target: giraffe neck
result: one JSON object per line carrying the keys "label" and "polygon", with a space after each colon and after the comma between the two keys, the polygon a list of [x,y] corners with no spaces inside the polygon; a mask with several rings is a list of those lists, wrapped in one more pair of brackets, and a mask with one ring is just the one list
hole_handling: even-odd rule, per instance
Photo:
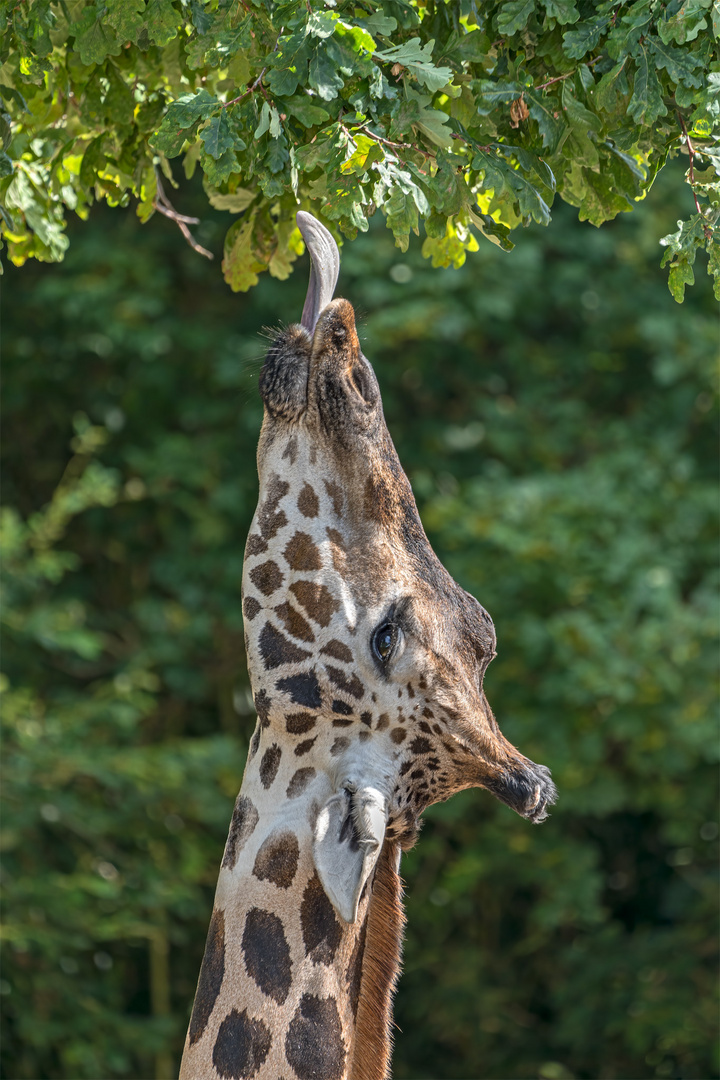
{"label": "giraffe neck", "polygon": [[301,1080],[383,1080],[389,1067],[392,995],[398,973],[404,920],[398,872],[399,846],[387,839],[354,924],[345,923],[334,910],[320,882],[312,859],[313,824],[332,787],[325,772],[274,753],[271,729],[254,742],[236,805],[220,872],[211,922],[181,1069],[181,1080],[212,1080],[241,1077],[263,1080],[297,1077]]}

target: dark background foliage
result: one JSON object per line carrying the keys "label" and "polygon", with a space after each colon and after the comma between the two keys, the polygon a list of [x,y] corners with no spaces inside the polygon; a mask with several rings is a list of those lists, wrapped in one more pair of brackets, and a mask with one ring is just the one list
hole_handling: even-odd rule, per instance
{"label": "dark background foliage", "polygon": [[[678,174],[664,176],[634,214],[595,231],[561,207],[551,230],[529,229],[509,257],[488,245],[457,271],[433,271],[413,246],[402,256],[381,224],[343,249],[340,291],[357,305],[367,354],[376,366],[389,423],[431,540],[453,574],[488,607],[496,623],[500,653],[486,676],[487,693],[505,732],[528,756],[551,765],[561,796],[550,820],[537,830],[478,790],[431,809],[417,848],[404,860],[409,922],[394,1063],[397,1078],[715,1078],[714,870],[717,858],[714,704],[716,445],[711,363],[717,326],[707,281],[701,278],[682,309],[674,305],[657,265],[656,239],[689,199]],[[64,265],[10,268],[5,279],[4,504],[4,927],[2,1075],[9,1078],[169,1077],[176,1070],[204,942],[219,861],[254,719],[243,652],[239,594],[244,540],[256,498],[255,445],[262,413],[256,391],[263,327],[300,316],[305,272],[281,284],[265,279],[246,297],[232,296],[213,265],[188,250],[169,223],[100,209],[74,231]],[[176,196],[183,209],[199,208],[202,242],[219,251],[228,217],[207,210],[201,193],[189,186]]]}

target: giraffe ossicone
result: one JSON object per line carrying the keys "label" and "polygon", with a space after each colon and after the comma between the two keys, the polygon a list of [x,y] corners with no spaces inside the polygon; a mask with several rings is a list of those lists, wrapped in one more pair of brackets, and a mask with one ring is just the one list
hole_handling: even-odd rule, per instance
{"label": "giraffe ossicone", "polygon": [[557,796],[548,770],[525,757],[503,737],[483,690],[484,671],[495,654],[495,631],[488,613],[451,578],[432,551],[385,424],[377,379],[359,344],[351,303],[333,297],[339,269],[339,251],[327,228],[302,211],[297,218],[313,265],[301,323],[281,329],[269,347],[259,382],[265,412],[258,448],[259,502],[245,550],[243,600],[248,664],[258,719],[220,870],[214,908],[181,1068],[181,1080],[384,1080],[389,1070],[393,993],[399,970],[404,919],[399,871],[400,853],[414,844],[422,810],[464,788],[481,786],[532,822],[541,822]]}

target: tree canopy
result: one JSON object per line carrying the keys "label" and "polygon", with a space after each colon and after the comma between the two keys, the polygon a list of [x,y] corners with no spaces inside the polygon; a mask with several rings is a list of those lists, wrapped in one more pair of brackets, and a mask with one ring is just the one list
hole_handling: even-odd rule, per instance
{"label": "tree canopy", "polygon": [[248,290],[263,270],[285,279],[303,246],[293,218],[298,206],[310,210],[348,239],[367,229],[374,209],[380,208],[399,248],[407,250],[409,234],[424,228],[423,254],[437,266],[459,266],[483,236],[507,251],[513,230],[532,221],[548,225],[555,195],[578,209],[580,218],[599,225],[636,206],[670,156],[685,151],[695,207],[662,241],[672,295],[682,301],[698,249],[707,249],[711,273],[720,275],[720,258],[714,238],[720,213],[718,122],[720,115],[720,5],[712,0],[499,0],[478,4],[471,0],[299,0],[34,0],[25,4],[2,3],[3,44],[4,152],[0,157],[2,228],[11,261],[61,259],[67,247],[66,210],[85,216],[94,200],[125,206],[134,198],[142,221],[159,211],[175,219],[189,238],[188,223],[167,196],[178,158],[188,178],[199,168],[211,206],[237,215],[225,238],[223,273],[233,290]]}

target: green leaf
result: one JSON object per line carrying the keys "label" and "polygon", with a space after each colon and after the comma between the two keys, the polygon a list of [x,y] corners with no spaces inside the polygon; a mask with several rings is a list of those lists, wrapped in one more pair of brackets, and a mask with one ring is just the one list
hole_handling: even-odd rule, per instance
{"label": "green leaf", "polygon": [[657,27],[660,38],[666,44],[673,40],[680,44],[695,40],[700,32],[707,27],[707,19],[708,9],[712,9],[713,19],[717,18],[719,5],[708,0],[683,0],[680,10],[671,15],[672,7],[679,5],[666,4],[662,17],[658,19]]}
{"label": "green leaf", "polygon": [[344,174],[352,172],[357,175],[363,175],[371,168],[374,163],[384,159],[385,154],[378,142],[362,133],[353,133],[353,141],[355,145],[355,149],[350,157],[342,164],[342,170]]}
{"label": "green leaf", "polygon": [[432,96],[415,93],[412,88],[406,87],[407,98],[401,103],[397,113],[392,130],[393,134],[402,134],[412,128],[422,132],[434,145],[450,149],[453,143],[451,130],[446,126],[449,120],[448,115],[443,111],[432,107]]}
{"label": "green leaf", "polygon": [[107,63],[105,71],[105,77],[108,81],[108,88],[103,105],[106,118],[121,126],[129,126],[133,123],[135,106],[135,101],[132,91],[122,78],[119,72],[113,63]]}
{"label": "green leaf", "polygon": [[268,139],[268,147],[265,156],[265,161],[271,173],[275,174],[283,170],[289,159],[287,141],[283,134],[278,137]]}
{"label": "green leaf", "polygon": [[567,126],[564,121],[556,98],[544,95],[542,91],[526,90],[524,95],[530,114],[530,118],[536,122],[542,138],[542,142],[549,155],[555,154],[567,130]]}
{"label": "green leaf", "polygon": [[175,157],[180,153],[185,142],[193,133],[192,129],[221,107],[221,103],[203,88],[195,93],[184,94],[171,104],[158,130],[149,138],[149,145],[153,148],[161,151],[169,158]]}
{"label": "green leaf", "polygon": [[75,36],[75,47],[79,53],[82,63],[86,65],[99,64],[103,62],[107,56],[120,54],[121,45],[112,26],[106,25],[102,22],[96,5],[92,5],[82,12],[81,19],[71,25],[71,31]]}
{"label": "green leaf", "polygon": [[628,112],[637,124],[652,125],[659,117],[667,115],[667,109],[663,102],[660,84],[649,54],[649,47],[640,42],[634,57],[636,68],[633,89],[633,93],[628,106]]}
{"label": "green leaf", "polygon": [[167,123],[168,127],[180,129],[189,127],[197,120],[206,120],[221,104],[218,99],[209,93],[206,89],[202,88],[196,92],[183,94],[169,106],[168,111],[163,121],[163,126]]}
{"label": "green leaf", "polygon": [[307,22],[307,33],[312,36],[322,40],[332,36],[336,28],[338,16],[328,12],[318,11],[320,12],[312,12]]}
{"label": "green leaf", "polygon": [[372,35],[378,35],[387,37],[394,33],[397,28],[397,20],[380,12],[374,12],[372,15],[357,19],[358,24],[366,29]]}
{"label": "green leaf", "polygon": [[224,278],[234,292],[245,291],[257,284],[259,273],[266,269],[266,264],[256,258],[253,247],[253,232],[256,216],[252,214],[248,220],[235,222],[225,236],[222,267]]}
{"label": "green leaf", "polygon": [[268,102],[264,102],[261,111],[260,120],[252,138],[258,140],[269,131],[273,138],[280,136],[282,132],[282,128],[279,114],[275,108],[270,106]]}
{"label": "green leaf", "polygon": [[217,161],[225,152],[234,146],[234,137],[230,130],[226,111],[224,109],[219,116],[214,116],[200,133],[200,138],[204,144],[206,153]]}
{"label": "green leaf", "polygon": [[609,113],[615,112],[620,98],[625,96],[630,92],[625,71],[627,58],[626,57],[601,77],[594,92],[594,99],[598,108]]}
{"label": "green leaf", "polygon": [[497,31],[502,35],[512,36],[519,30],[524,29],[535,8],[535,0],[509,0],[503,3],[496,18]]}
{"label": "green leaf", "polygon": [[594,50],[608,25],[609,21],[608,16],[599,16],[580,24],[574,31],[568,31],[563,34],[563,40],[565,52],[570,58],[580,59]]}
{"label": "green leaf", "polygon": [[461,173],[457,171],[458,160],[440,151],[437,156],[438,168],[436,174],[428,186],[434,198],[434,206],[447,217],[458,215],[471,202],[471,194]]}
{"label": "green leaf", "polygon": [[469,216],[471,221],[484,237],[504,251],[508,252],[512,250],[515,246],[509,238],[510,229],[505,225],[497,222],[488,214],[477,213],[469,209]]}
{"label": "green leaf", "polygon": [[431,62],[435,43],[432,38],[423,46],[419,38],[412,38],[410,41],[386,50],[378,51],[375,55],[384,62],[392,64],[399,64],[404,67],[416,77],[417,81],[424,85],[432,94],[445,87],[452,77],[452,69],[445,67],[437,67]]}
{"label": "green leaf", "polygon": [[384,206],[388,228],[393,232],[398,247],[403,251],[407,250],[409,243],[409,235],[411,231],[417,231],[418,225],[418,216],[417,207],[412,195],[396,188]]}
{"label": "green leaf", "polygon": [[294,116],[307,128],[319,125],[330,119],[329,113],[324,109],[314,104],[312,99],[303,95],[297,95],[283,100],[283,107]]}
{"label": "green leaf", "polygon": [[178,14],[173,7],[171,0],[149,0],[144,16],[144,23],[147,29],[150,40],[161,47],[167,45],[178,33],[180,20]]}
{"label": "green leaf", "polygon": [[332,101],[342,90],[344,86],[344,80],[337,70],[335,64],[321,48],[316,48],[310,61],[309,74],[309,83],[323,100]]}
{"label": "green leaf", "polygon": [[204,174],[211,185],[217,187],[227,182],[231,175],[239,171],[239,164],[235,150],[228,148],[218,159],[206,154],[201,155],[201,164]]}
{"label": "green leaf", "polygon": [[682,257],[675,260],[670,266],[668,283],[670,292],[677,303],[682,303],[684,300],[685,286],[694,284],[694,274],[692,262],[688,257]]}
{"label": "green leaf", "polygon": [[665,69],[671,79],[675,82],[691,88],[699,88],[703,86],[702,57],[687,50],[683,50],[664,44],[657,38],[649,35],[648,40],[655,55],[655,63],[657,67]]}
{"label": "green leaf", "polygon": [[90,188],[94,182],[98,171],[104,167],[106,158],[103,148],[106,136],[102,133],[87,144],[84,151],[78,179],[83,187]]}
{"label": "green leaf", "polygon": [[132,41],[137,42],[138,37],[144,26],[145,6],[145,0],[106,0],[107,12],[104,19],[115,31],[120,42]]}
{"label": "green leaf", "polygon": [[546,14],[548,18],[554,18],[559,24],[564,25],[575,23],[580,17],[574,0],[540,0],[541,5],[545,8]]}
{"label": "green leaf", "polygon": [[234,192],[226,194],[221,193],[211,186],[206,185],[205,188],[210,203],[215,209],[227,211],[234,213],[241,213],[246,209],[257,196],[257,192],[241,188],[236,189]]}
{"label": "green leaf", "polygon": [[597,146],[591,135],[599,133],[602,129],[602,123],[597,115],[583,106],[573,94],[568,80],[563,84],[562,97],[562,102],[564,114],[569,124],[575,148],[573,158],[576,163],[594,168],[599,165]]}

